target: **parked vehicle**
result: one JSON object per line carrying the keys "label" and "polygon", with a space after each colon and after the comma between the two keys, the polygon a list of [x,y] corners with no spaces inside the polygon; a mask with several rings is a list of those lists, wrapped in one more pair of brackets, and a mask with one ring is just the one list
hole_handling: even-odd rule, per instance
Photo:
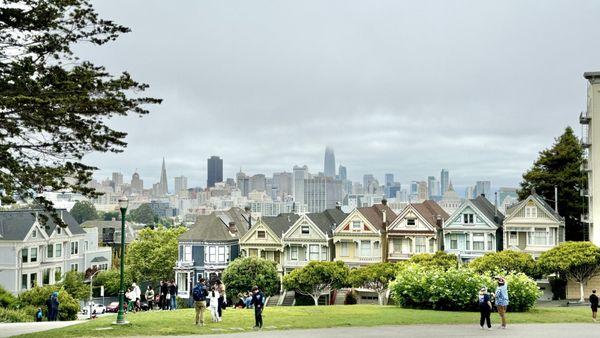
{"label": "parked vehicle", "polygon": [[[92,303],[92,313],[99,314],[103,314],[107,311],[107,307],[106,307],[102,304],[98,304]],[[88,305],[83,307],[82,310],[82,314],[87,315],[90,308],[89,303]],[[118,304],[117,302],[117,306],[118,308]]]}
{"label": "parked vehicle", "polygon": [[[119,302],[112,302],[107,306],[106,307],[106,312],[111,312],[115,313],[118,312],[119,304]],[[126,307],[125,308],[126,310]]]}

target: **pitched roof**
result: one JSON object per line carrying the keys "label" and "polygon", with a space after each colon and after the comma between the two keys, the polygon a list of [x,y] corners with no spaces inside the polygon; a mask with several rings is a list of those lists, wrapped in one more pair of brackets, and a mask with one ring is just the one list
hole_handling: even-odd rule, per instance
{"label": "pitched roof", "polygon": [[[486,198],[483,196],[479,196],[476,198],[469,201],[487,218],[493,222],[497,225],[502,225],[504,219],[504,215]],[[497,222],[495,217],[497,216]]]}
{"label": "pitched roof", "polygon": [[332,235],[333,230],[349,215],[345,213],[339,209],[335,208],[333,209],[328,209],[320,213],[310,213],[306,216],[325,234]]}
{"label": "pitched roof", "polygon": [[448,220],[449,216],[437,203],[431,200],[425,200],[424,202],[411,204],[423,218],[433,226],[437,228],[438,227],[437,221],[439,216],[443,220]]}
{"label": "pitched roof", "polygon": [[[557,213],[545,200],[543,197],[534,192],[529,196],[531,197],[537,201],[541,206],[560,221],[564,221],[564,218]],[[524,200],[514,204],[508,207],[506,210],[507,215],[509,215],[513,213],[516,209],[521,207],[526,201],[528,199],[524,199]]]}
{"label": "pitched roof", "polygon": [[263,217],[261,219],[271,230],[278,238],[281,238],[284,232],[288,230],[298,219],[300,216],[296,214],[292,213],[282,213],[277,216]]}
{"label": "pitched roof", "polygon": [[[249,218],[250,214],[242,209],[235,207],[225,211],[216,211],[208,215],[197,216],[195,224],[191,226],[189,230],[179,236],[179,241],[216,241],[214,242],[234,240],[240,238],[248,231],[249,225]],[[230,222],[233,222],[237,231],[234,236],[230,231],[229,226]]]}
{"label": "pitched roof", "polygon": [[386,209],[386,223],[391,224],[397,216],[395,212],[388,206],[383,204],[375,204],[370,207],[362,207],[357,209],[376,229],[383,230],[383,215],[382,211]]}
{"label": "pitched roof", "polygon": [[[35,223],[36,215],[45,215],[48,219],[44,222],[43,217],[37,217],[39,221],[45,228],[46,233],[49,235],[53,232],[57,225],[52,218],[50,213],[42,209],[19,209],[21,210],[0,211],[0,239],[7,240],[24,240],[32,226]],[[70,213],[63,209],[57,209],[56,212],[62,217],[62,221],[66,223],[69,230],[72,234],[85,234],[85,232],[71,215]]]}

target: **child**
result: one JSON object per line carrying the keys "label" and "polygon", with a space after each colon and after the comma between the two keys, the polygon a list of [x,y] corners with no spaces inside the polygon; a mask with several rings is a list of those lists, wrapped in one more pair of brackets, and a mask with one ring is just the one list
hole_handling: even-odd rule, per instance
{"label": "child", "polygon": [[215,322],[219,322],[220,320],[218,313],[218,307],[219,303],[218,300],[220,296],[219,292],[215,290],[215,287],[213,286],[210,291],[208,299],[209,299],[209,308],[211,313],[212,321]]}
{"label": "child", "polygon": [[41,308],[38,308],[37,312],[36,313],[36,320],[37,322],[41,322],[43,317],[43,313]]}
{"label": "child", "polygon": [[483,287],[480,289],[479,296],[480,322],[480,326],[483,331],[484,327],[484,324],[487,324],[487,329],[490,330],[491,328],[491,321],[490,316],[492,307],[491,302],[490,295],[487,291],[487,287]]}

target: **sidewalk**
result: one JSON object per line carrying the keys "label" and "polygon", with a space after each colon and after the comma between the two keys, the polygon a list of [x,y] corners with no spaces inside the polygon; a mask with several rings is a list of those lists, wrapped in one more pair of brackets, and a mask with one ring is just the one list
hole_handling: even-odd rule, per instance
{"label": "sidewalk", "polygon": [[0,337],[9,337],[22,334],[44,331],[56,328],[60,328],[77,324],[83,323],[86,321],[57,321],[55,322],[37,322],[15,323],[0,323]]}

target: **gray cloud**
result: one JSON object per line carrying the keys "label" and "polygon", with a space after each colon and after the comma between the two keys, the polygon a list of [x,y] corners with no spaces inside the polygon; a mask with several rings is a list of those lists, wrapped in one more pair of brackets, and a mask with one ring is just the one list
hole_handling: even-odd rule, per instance
{"label": "gray cloud", "polygon": [[600,3],[596,1],[545,1],[542,7],[539,1],[375,1],[181,1],[176,4],[164,1],[126,1],[106,0],[94,2],[102,16],[131,27],[133,32],[102,48],[80,47],[83,56],[105,65],[113,72],[129,70],[136,79],[152,84],[149,93],[166,100],[144,118],[128,117],[110,122],[117,128],[127,131],[129,146],[123,154],[92,154],[86,159],[100,168],[100,178],[117,169],[129,176],[137,167],[147,184],[158,181],[161,157],[166,156],[169,176],[188,175],[191,184],[205,186],[206,158],[214,154],[224,157],[225,176],[232,177],[240,166],[248,173],[290,170],[294,164],[307,164],[312,172],[322,171],[325,144],[335,148],[337,162],[346,165],[351,178],[360,181],[364,173],[374,173],[381,179],[385,172],[394,172],[402,183],[438,174],[441,167],[449,168],[455,185],[466,185],[480,179],[491,179],[494,186],[517,185],[523,172],[568,124],[577,129],[578,111],[584,109],[586,84],[582,72],[600,69],[600,49],[595,32],[600,31]]}

